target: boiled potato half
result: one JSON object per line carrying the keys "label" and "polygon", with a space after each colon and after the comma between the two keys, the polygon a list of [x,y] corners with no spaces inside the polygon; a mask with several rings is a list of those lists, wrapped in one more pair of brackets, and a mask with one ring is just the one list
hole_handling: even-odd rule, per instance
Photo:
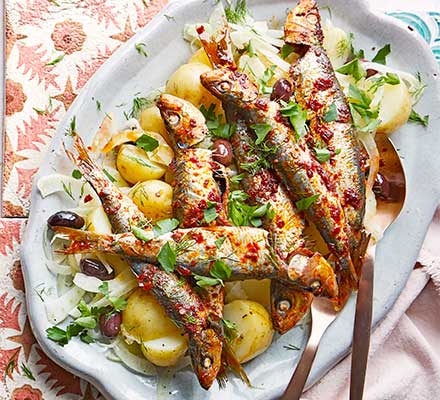
{"label": "boiled potato half", "polygon": [[139,120],[141,127],[144,131],[149,131],[158,132],[165,139],[168,144],[170,144],[170,140],[165,126],[159,110],[157,106],[153,106],[143,110],[140,116]]}
{"label": "boiled potato half", "polygon": [[187,349],[187,344],[186,339],[183,334],[168,317],[162,307],[151,294],[142,289],[138,288],[131,294],[127,300],[127,306],[122,312],[122,321],[121,332],[127,342],[131,343],[135,342],[141,345],[142,352],[147,359],[154,364],[162,367],[175,365],[180,358],[184,355]]}
{"label": "boiled potato half", "polygon": [[145,215],[153,223],[159,220],[172,217],[173,213],[172,206],[173,189],[168,183],[158,180],[148,180],[150,181],[141,182],[134,186],[129,193],[129,195],[137,206]]}
{"label": "boiled potato half", "polygon": [[388,134],[397,130],[407,122],[411,112],[412,107],[411,98],[407,87],[405,83],[401,81],[398,85],[393,85],[385,84],[384,87],[383,97],[380,105],[379,114],[380,124],[377,130],[378,133]]}
{"label": "boiled potato half", "polygon": [[135,183],[153,179],[159,179],[166,173],[166,166],[157,163],[151,160],[146,152],[142,149],[130,144],[124,144],[120,146],[116,162],[117,169],[125,180],[131,183]]}
{"label": "boiled potato half", "polygon": [[220,106],[220,102],[207,90],[202,85],[200,81],[200,75],[212,69],[205,64],[199,63],[195,63],[185,64],[178,68],[171,76],[167,82],[165,92],[174,95],[190,102],[198,108],[203,104],[207,109],[212,103]]}
{"label": "boiled potato half", "polygon": [[240,362],[246,362],[254,358],[266,350],[270,346],[274,332],[272,328],[272,323],[269,314],[263,306],[257,302],[246,300],[235,300],[230,303],[225,305],[224,310],[224,318],[234,323],[237,329],[237,336],[232,343],[232,347],[237,357]]}
{"label": "boiled potato half", "polygon": [[226,282],[225,285],[226,294],[225,301],[228,303],[238,299],[242,299],[251,300],[259,303],[265,307],[266,309],[270,309],[270,280],[266,279],[261,280],[249,279],[251,280],[240,281]]}
{"label": "boiled potato half", "polygon": [[181,333],[174,323],[169,319],[161,305],[157,301],[149,292],[139,288],[132,293],[127,300],[127,305],[122,314],[122,332],[127,341],[141,343],[160,338],[171,336],[179,336]]}
{"label": "boiled potato half", "polygon": [[174,366],[184,355],[187,349],[187,343],[183,333],[179,335],[174,335],[160,338],[144,342],[141,345],[142,353],[149,361],[158,366],[165,367]]}

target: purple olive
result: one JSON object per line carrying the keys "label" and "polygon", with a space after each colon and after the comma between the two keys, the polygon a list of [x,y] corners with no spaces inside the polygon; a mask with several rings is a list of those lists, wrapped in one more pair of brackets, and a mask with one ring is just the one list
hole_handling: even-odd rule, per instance
{"label": "purple olive", "polygon": [[366,78],[369,78],[377,74],[378,72],[377,70],[373,69],[367,69],[366,72]]}
{"label": "purple olive", "polygon": [[115,312],[109,316],[106,314],[102,314],[99,319],[99,324],[101,332],[104,336],[110,337],[114,337],[119,334],[122,321],[122,316],[120,312]]}
{"label": "purple olive", "polygon": [[289,102],[290,98],[292,95],[292,86],[290,82],[286,79],[282,78],[275,82],[272,93],[271,94],[271,100],[276,101],[283,100],[281,101]]}
{"label": "purple olive", "polygon": [[83,258],[80,262],[80,268],[83,273],[89,276],[95,277],[101,280],[109,280],[114,279],[115,275],[114,269],[109,273],[107,269],[102,262],[96,259],[90,258]]}
{"label": "purple olive", "polygon": [[393,202],[398,201],[404,197],[405,188],[403,182],[393,176],[389,176],[387,177],[382,174],[378,174],[375,182],[373,188],[374,193],[381,199],[388,202]]}
{"label": "purple olive", "polygon": [[59,226],[68,227],[72,228],[79,229],[83,227],[85,223],[84,219],[76,213],[69,211],[59,211],[48,218],[47,223],[51,226]]}
{"label": "purple olive", "polygon": [[231,143],[229,141],[222,139],[218,139],[214,142],[213,153],[213,159],[218,162],[224,165],[224,166],[228,166],[231,164],[233,157],[233,152]]}

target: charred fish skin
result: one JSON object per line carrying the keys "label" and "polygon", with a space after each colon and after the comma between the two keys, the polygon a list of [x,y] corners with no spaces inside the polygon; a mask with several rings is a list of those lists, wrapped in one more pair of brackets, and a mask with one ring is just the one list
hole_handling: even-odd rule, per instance
{"label": "charred fish skin", "polygon": [[[181,268],[199,275],[210,276],[210,271],[216,262],[222,262],[230,269],[231,275],[226,281],[234,280],[276,278],[299,287],[299,276],[294,268],[289,268],[274,252],[270,245],[268,232],[260,228],[219,226],[214,228],[199,228],[179,229],[152,239],[146,242],[137,238],[131,233],[119,234],[100,234],[88,231],[82,231],[64,227],[53,227],[54,232],[65,234],[72,242],[62,253],[67,254],[86,253],[92,250],[122,255],[136,260],[158,265],[158,256],[163,246],[167,244],[175,249],[177,270]],[[219,250],[214,243],[219,239],[225,240]]]}
{"label": "charred fish skin", "polygon": [[[212,159],[212,150],[194,147],[201,141],[205,140],[208,134],[204,116],[191,104],[186,101],[171,95],[162,94],[158,101],[158,106],[167,127],[168,133],[173,143],[176,156],[172,167],[175,173],[175,180],[173,184],[173,207],[175,215],[180,222],[180,228],[188,228],[200,226],[218,226],[220,221],[223,225],[228,225],[227,217],[220,187],[215,178],[216,170],[220,168]],[[202,296],[208,310],[212,310],[211,314],[215,319],[219,320],[223,317],[224,289],[220,285],[216,287],[210,287],[203,289]],[[208,208],[214,208],[218,217],[211,221],[206,221],[204,214]],[[179,122],[175,123],[176,118]]]}
{"label": "charred fish skin", "polygon": [[224,206],[223,197],[219,187],[214,177],[212,154],[211,150],[198,148],[193,149],[186,149],[178,153],[176,158],[173,162],[173,169],[175,172],[175,180],[173,183],[173,207],[176,216],[183,228],[198,226],[214,226],[219,223],[215,220],[207,223],[203,215],[208,208],[214,208],[217,214],[217,218],[224,224],[229,224],[227,218]]}
{"label": "charred fish skin", "polygon": [[[194,370],[202,387],[208,389],[212,384],[216,377],[221,365],[222,345],[218,346],[219,339],[211,333],[207,335],[203,332],[195,332],[191,321],[184,317],[187,313],[180,314],[175,310],[183,310],[183,307],[189,307],[198,314],[196,319],[200,326],[207,326],[207,312],[201,300],[187,283],[184,287],[175,274],[167,274],[150,264],[134,259],[127,259],[132,269],[138,277],[145,277],[147,273],[155,272],[155,279],[151,278],[152,283],[151,288],[156,299],[164,306],[167,313],[188,334],[190,343],[190,351],[192,355],[206,354],[210,350],[211,363],[206,368],[199,363],[204,361],[200,357],[191,359]],[[89,155],[81,138],[76,134],[73,142],[79,156],[74,156],[72,152],[65,150],[68,156],[78,168],[100,197],[105,211],[108,216],[114,232],[121,233],[130,233],[133,225],[138,226],[143,224],[142,213],[129,197],[123,194],[110,180]],[[178,283],[178,292],[174,289]],[[193,338],[196,333],[200,337]]]}
{"label": "charred fish skin", "polygon": [[350,255],[350,249],[345,218],[342,208],[337,197],[333,191],[331,180],[326,179],[326,173],[311,153],[304,138],[295,138],[292,130],[282,116],[278,104],[259,97],[257,88],[245,74],[224,69],[206,72],[201,77],[202,84],[217,97],[225,102],[229,102],[240,108],[246,116],[249,123],[269,124],[272,128],[267,137],[267,142],[276,150],[269,156],[277,173],[286,186],[292,199],[296,201],[313,196],[317,196],[316,200],[304,211],[314,223],[332,251],[336,255],[341,268],[349,270],[355,282],[357,278]]}
{"label": "charred fish skin", "polygon": [[182,227],[207,226],[215,226],[219,222],[214,220],[207,223],[203,215],[208,208],[214,207],[220,221],[224,224],[228,224],[227,217],[224,205],[225,199],[215,178],[215,171],[222,168],[213,160],[212,150],[194,147],[208,137],[208,131],[203,114],[189,102],[168,94],[161,94],[157,104],[172,142],[176,156],[172,166],[175,178],[173,182],[173,207]]}
{"label": "charred fish skin", "polygon": [[[355,233],[361,230],[365,209],[365,173],[362,167],[360,158],[361,150],[360,145],[355,135],[351,114],[344,94],[338,82],[330,61],[323,47],[323,36],[320,17],[317,5],[313,0],[301,0],[297,6],[288,14],[285,25],[285,41],[290,44],[303,46],[305,51],[302,56],[292,65],[290,73],[294,87],[295,100],[305,108],[309,110],[311,138],[316,146],[322,143],[326,145],[333,154],[329,162],[322,164],[328,172],[333,174],[337,192],[348,224]],[[332,104],[336,107],[337,116],[335,120],[326,122],[323,118]],[[356,246],[355,242],[352,247]]]}
{"label": "charred fish skin", "polygon": [[[269,231],[273,248],[284,261],[288,260],[293,251],[304,246],[302,232],[305,226],[305,221],[295,208],[284,189],[279,183],[273,172],[265,168],[261,168],[253,174],[240,170],[244,176],[241,185],[253,203],[260,203],[270,201],[271,208],[275,214],[273,219],[264,218],[263,227]],[[305,314],[313,298],[310,293],[304,292],[293,286],[285,285],[276,280],[271,280],[271,315],[274,329],[281,334],[291,329]],[[237,126],[232,136],[233,149],[236,161],[240,165],[250,165],[258,160],[259,156],[252,151],[255,141],[254,136],[236,108],[224,102],[223,106],[228,122]],[[198,31],[204,49],[215,68],[223,68],[236,69],[232,54],[229,28],[226,22],[220,31],[212,38],[204,32]],[[334,279],[334,274],[332,270],[331,275]]]}

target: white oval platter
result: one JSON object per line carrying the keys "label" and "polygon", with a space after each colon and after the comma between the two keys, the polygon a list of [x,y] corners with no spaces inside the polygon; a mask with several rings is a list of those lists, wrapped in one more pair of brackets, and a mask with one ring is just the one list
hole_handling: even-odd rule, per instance
{"label": "white oval platter", "polygon": [[[45,331],[49,326],[43,303],[33,289],[43,283],[47,286],[56,286],[55,278],[45,267],[42,237],[47,218],[54,212],[66,207],[65,196],[50,196],[42,200],[35,183],[40,177],[56,172],[71,174],[72,168],[62,149],[64,134],[72,117],[76,116],[77,130],[86,141],[90,142],[104,115],[96,110],[95,99],[100,99],[104,111],[114,112],[117,124],[123,124],[122,109],[115,106],[122,103],[131,104],[135,93],[148,94],[152,89],[162,86],[173,71],[187,60],[190,53],[189,45],[183,40],[182,34],[184,23],[206,21],[215,4],[214,0],[172,1],[147,27],[116,51],[84,87],[59,126],[50,150],[35,178],[30,216],[22,248],[22,259],[25,278],[28,312],[33,331],[40,345],[50,358],[68,370],[93,383],[108,399],[129,400],[142,398],[155,399],[270,399],[278,397],[287,384],[300,355],[300,351],[289,351],[282,347],[290,343],[303,349],[309,327],[297,327],[282,337],[277,336],[268,351],[244,366],[255,388],[250,389],[232,376],[226,389],[220,390],[216,383],[208,393],[200,388],[193,373],[188,369],[177,372],[165,372],[160,379],[139,376],[117,363],[108,360],[100,347],[73,340],[64,348],[47,339]],[[419,112],[432,116],[428,129],[409,123],[392,137],[404,164],[407,175],[407,199],[402,214],[388,230],[377,248],[374,303],[374,325],[383,318],[402,290],[413,267],[440,195],[440,95],[437,65],[428,47],[417,34],[390,17],[376,14],[367,8],[364,0],[319,0],[320,7],[330,6],[334,24],[355,34],[357,48],[363,48],[371,55],[373,48],[391,42],[392,48],[389,65],[414,73],[419,71],[428,87],[418,107]],[[353,296],[345,308],[323,338],[308,383],[313,384],[350,351],[355,300]],[[287,8],[292,7],[296,2],[280,0],[249,0],[250,11],[256,19],[285,18]],[[147,58],[139,55],[135,49],[137,42],[146,43]]]}

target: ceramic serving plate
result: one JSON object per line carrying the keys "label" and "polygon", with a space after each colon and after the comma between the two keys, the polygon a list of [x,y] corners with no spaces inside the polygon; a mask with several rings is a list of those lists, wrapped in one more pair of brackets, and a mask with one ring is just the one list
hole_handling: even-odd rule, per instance
{"label": "ceramic serving plate", "polygon": [[[402,214],[387,231],[377,248],[374,302],[374,325],[383,318],[402,290],[412,269],[440,195],[440,95],[437,65],[427,45],[404,25],[389,17],[373,13],[365,4],[364,0],[319,0],[320,7],[329,6],[334,24],[355,35],[357,48],[364,48],[368,54],[373,54],[372,48],[391,42],[392,51],[388,65],[414,73],[419,70],[428,88],[417,108],[422,115],[431,114],[429,128],[409,123],[391,137],[398,149],[407,174],[407,198]],[[276,336],[270,349],[244,366],[255,388],[249,389],[232,376],[226,388],[221,391],[215,383],[209,393],[201,389],[194,375],[188,368],[178,372],[161,371],[161,377],[143,377],[131,372],[122,365],[108,360],[99,345],[87,345],[75,339],[63,348],[47,339],[45,331],[50,325],[42,302],[33,289],[39,285],[56,287],[55,277],[45,267],[42,237],[47,218],[56,211],[71,206],[63,195],[42,199],[34,183],[29,222],[22,249],[22,259],[26,285],[28,312],[34,333],[43,350],[58,364],[92,383],[109,399],[167,398],[176,399],[265,399],[276,398],[286,386],[300,355],[299,351],[287,351],[283,346],[290,344],[303,348],[308,334],[308,326],[297,327],[281,337]],[[123,125],[122,109],[115,106],[126,102],[128,110],[135,94],[146,95],[153,89],[162,86],[173,71],[187,60],[190,53],[189,45],[182,38],[183,27],[185,23],[206,21],[214,6],[214,0],[191,0],[173,2],[145,28],[118,50],[114,54],[86,85],[71,107],[59,127],[51,148],[35,179],[56,172],[71,174],[72,168],[62,149],[64,133],[72,117],[76,116],[77,131],[89,144],[103,117],[96,109],[95,99],[99,99],[105,112],[113,111],[118,125]],[[350,351],[354,311],[353,296],[322,340],[309,380],[308,385],[314,383]],[[294,1],[274,0],[250,0],[250,11],[256,19],[285,18],[286,10],[294,5]],[[147,58],[139,55],[135,49],[137,42],[146,43]]]}

